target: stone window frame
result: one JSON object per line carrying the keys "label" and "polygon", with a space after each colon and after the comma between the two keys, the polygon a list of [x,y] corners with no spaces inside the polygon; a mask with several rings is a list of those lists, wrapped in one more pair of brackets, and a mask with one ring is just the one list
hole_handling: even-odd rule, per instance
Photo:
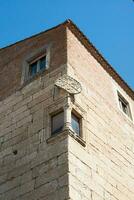
{"label": "stone window frame", "polygon": [[[28,76],[30,79],[37,75],[37,74],[41,73],[46,70],[46,66],[47,68],[46,63],[46,51],[45,53],[41,53],[41,56],[40,54],[38,55],[29,62],[29,69]],[[37,69],[35,74],[33,75],[31,75],[31,71],[30,73],[31,69],[31,66],[34,64],[36,63],[36,69]],[[42,58],[45,58],[45,65],[42,70],[41,68],[40,70],[40,62]]]}
{"label": "stone window frame", "polygon": [[[83,122],[82,124],[83,120],[83,117],[73,108],[72,107],[71,114],[71,129],[73,133],[74,131],[74,134],[82,138],[83,138]],[[73,115],[78,119],[79,127],[79,134],[75,132],[75,131],[72,126],[72,115]]]}
{"label": "stone window frame", "polygon": [[[129,101],[121,94],[122,93],[117,90],[118,104],[118,106],[120,110],[123,114],[124,115],[129,119],[132,121],[133,121],[131,109]],[[122,106],[120,102],[122,102],[125,106],[126,104],[127,112],[127,113],[124,112]]]}
{"label": "stone window frame", "polygon": [[[78,105],[73,105],[70,107],[68,109],[71,115],[72,112],[79,117],[80,121],[80,135],[76,134],[73,130],[71,126],[71,124],[66,126],[66,122],[68,124],[66,113],[67,110],[65,105],[63,104],[65,103],[60,103],[62,104],[57,104],[57,107],[55,104],[50,106],[51,107],[47,108],[47,125],[48,123],[47,131],[47,138],[46,136],[47,143],[50,143],[57,140],[55,139],[58,138],[64,137],[66,131],[67,131],[69,135],[73,138],[84,147],[86,146],[86,131],[84,130],[85,124],[86,112]],[[51,117],[56,114],[61,112],[63,111],[64,113],[64,125],[63,130],[55,134],[52,134],[51,129]]]}
{"label": "stone window frame", "polygon": [[71,129],[74,134],[75,137],[83,141],[81,142],[84,143],[85,143],[86,139],[86,120],[87,114],[85,110],[76,102],[72,105],[71,112],[72,114],[73,112],[75,116],[79,118],[80,126],[80,135],[76,134],[73,130],[71,127]]}
{"label": "stone window frame", "polygon": [[53,134],[52,136],[51,131],[51,117],[56,114],[60,112],[64,111],[64,103],[62,99],[58,101],[53,103],[50,105],[45,109],[46,115],[46,121],[45,123],[47,124],[46,129],[46,137],[47,141],[48,139],[56,136],[56,135],[60,135],[58,134]]}
{"label": "stone window frame", "polygon": [[[32,81],[33,80],[38,76],[42,74],[43,72],[48,70],[50,66],[50,55],[51,45],[44,45],[43,47],[39,48],[38,48],[27,55],[24,59],[22,66],[22,72],[21,81],[21,85],[23,85],[27,83]],[[41,70],[37,72],[38,73],[34,75],[36,76],[29,76],[30,64],[36,60],[38,60],[42,57],[45,56],[46,56],[46,66],[44,70]]]}
{"label": "stone window frame", "polygon": [[59,131],[54,133],[52,130],[52,118],[59,114],[63,112],[63,118],[64,116],[64,109],[60,108],[60,109],[53,112],[49,114],[50,116],[50,120],[49,118],[50,122],[50,130],[51,136],[53,136],[59,134],[60,134],[60,131],[61,133],[64,129],[64,118],[63,121],[63,126],[62,130]]}

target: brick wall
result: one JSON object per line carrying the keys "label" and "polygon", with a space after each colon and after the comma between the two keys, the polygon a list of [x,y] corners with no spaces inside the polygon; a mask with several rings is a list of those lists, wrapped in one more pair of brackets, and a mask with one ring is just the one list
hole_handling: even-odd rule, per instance
{"label": "brick wall", "polygon": [[6,48],[0,50],[0,100],[1,100],[16,91],[21,87],[21,80],[23,64],[26,59],[28,55],[33,53],[39,49],[47,45],[51,45],[51,56],[50,71],[59,66],[66,63],[66,32],[64,27],[60,26],[52,30],[38,35],[30,38]]}

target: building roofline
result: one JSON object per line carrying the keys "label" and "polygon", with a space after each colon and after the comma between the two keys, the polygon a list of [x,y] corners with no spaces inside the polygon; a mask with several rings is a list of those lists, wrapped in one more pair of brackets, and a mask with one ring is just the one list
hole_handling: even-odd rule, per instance
{"label": "building roofline", "polygon": [[59,28],[60,26],[64,26],[67,22],[69,20],[66,20],[66,21],[55,26],[51,28],[44,31],[42,31],[38,33],[31,36],[29,36],[23,39],[11,44],[4,47],[0,48],[0,51],[4,50],[11,47],[21,43],[29,39],[32,39],[41,35],[55,29]]}
{"label": "building roofline", "polygon": [[115,70],[101,54],[96,48],[90,41],[73,22],[70,19],[66,21],[66,25],[73,33],[85,47],[91,54],[101,65],[108,74],[123,88],[130,97],[134,100],[134,92],[132,88],[127,84]]}
{"label": "building roofline", "polygon": [[21,43],[27,40],[41,35],[42,34],[58,28],[62,26],[68,27],[72,32],[85,47],[91,54],[101,65],[106,72],[123,88],[130,97],[134,100],[134,92],[131,87],[127,84],[115,70],[101,54],[96,48],[90,41],[76,25],[76,24],[73,23],[72,20],[69,19],[64,22],[56,26],[41,32],[35,35],[26,38],[16,42],[16,43],[11,44],[8,46],[1,48],[0,47],[0,52],[6,49]]}

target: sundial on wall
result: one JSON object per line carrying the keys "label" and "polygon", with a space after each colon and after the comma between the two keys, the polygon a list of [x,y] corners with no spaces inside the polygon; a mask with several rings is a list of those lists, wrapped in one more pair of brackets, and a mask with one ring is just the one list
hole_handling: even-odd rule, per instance
{"label": "sundial on wall", "polygon": [[70,94],[77,94],[81,92],[82,88],[80,83],[76,80],[70,76],[68,75],[64,75],[62,76],[58,79],[56,80],[55,85],[60,88],[61,88],[66,91]]}

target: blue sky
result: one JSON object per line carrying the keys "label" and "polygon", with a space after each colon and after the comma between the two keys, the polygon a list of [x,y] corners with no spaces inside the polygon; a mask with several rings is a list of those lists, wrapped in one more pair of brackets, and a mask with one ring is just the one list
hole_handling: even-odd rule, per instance
{"label": "blue sky", "polygon": [[84,33],[109,62],[130,86],[130,87],[134,89],[134,4],[133,0],[0,0],[0,48],[4,47],[15,42],[40,32],[58,24],[64,21],[69,18],[73,20]]}

